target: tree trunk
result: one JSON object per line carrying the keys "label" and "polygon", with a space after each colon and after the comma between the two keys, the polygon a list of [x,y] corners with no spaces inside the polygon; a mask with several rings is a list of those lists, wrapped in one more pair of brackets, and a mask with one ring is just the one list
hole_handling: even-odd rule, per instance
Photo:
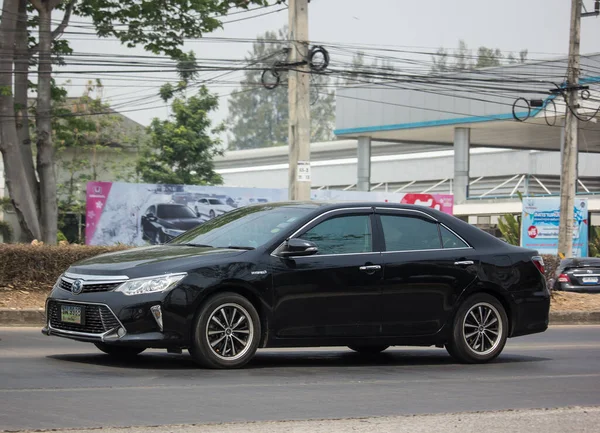
{"label": "tree trunk", "polygon": [[37,110],[36,123],[37,131],[37,170],[40,181],[40,202],[42,234],[43,241],[48,244],[56,244],[57,240],[57,188],[54,168],[51,129],[51,75],[52,71],[51,56],[52,35],[51,28],[51,17],[52,5],[47,1],[42,1],[39,10],[39,54]]}
{"label": "tree trunk", "polygon": [[13,92],[13,77],[14,65],[16,26],[19,8],[19,0],[4,0],[0,25],[0,149],[2,153],[5,172],[6,184],[16,212],[24,232],[28,238],[41,238],[41,233],[35,203],[32,197],[23,167],[16,126]]}
{"label": "tree trunk", "polygon": [[35,171],[29,125],[28,100],[28,83],[29,61],[27,23],[27,0],[19,0],[19,19],[17,23],[15,46],[16,51],[15,56],[15,89],[16,125],[24,172],[27,177],[32,196],[39,212],[39,186]]}

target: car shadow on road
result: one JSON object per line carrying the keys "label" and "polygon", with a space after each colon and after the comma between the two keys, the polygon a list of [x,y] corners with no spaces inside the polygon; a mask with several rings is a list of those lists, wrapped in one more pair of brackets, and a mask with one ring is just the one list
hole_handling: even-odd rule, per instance
{"label": "car shadow on road", "polygon": [[[330,350],[306,350],[298,351],[292,350],[258,351],[254,358],[243,368],[248,369],[283,368],[325,368],[417,366],[424,366],[461,365],[447,354],[444,350],[422,350],[416,351],[397,349],[390,349],[382,353],[371,355],[361,354],[342,349],[332,349]],[[47,358],[63,361],[82,364],[90,364],[109,367],[149,370],[182,370],[199,368],[188,354],[176,355],[159,352],[148,352],[131,359],[116,359],[104,354],[75,354],[51,355]],[[550,359],[539,357],[509,354],[505,354],[494,360],[491,364],[531,363],[545,361]]]}

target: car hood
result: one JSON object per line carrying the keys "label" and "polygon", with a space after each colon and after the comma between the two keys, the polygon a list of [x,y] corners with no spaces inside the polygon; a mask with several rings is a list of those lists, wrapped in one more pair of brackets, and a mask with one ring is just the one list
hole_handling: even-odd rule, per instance
{"label": "car hood", "polygon": [[180,218],[178,219],[163,219],[163,227],[168,228],[182,230],[188,230],[196,227],[201,224],[202,224],[202,220],[198,218]]}
{"label": "car hood", "polygon": [[243,251],[208,247],[176,246],[168,245],[151,246],[104,254],[75,263],[67,271],[71,273],[85,275],[123,275],[134,278],[157,275],[172,272],[183,272],[213,264],[247,252]]}

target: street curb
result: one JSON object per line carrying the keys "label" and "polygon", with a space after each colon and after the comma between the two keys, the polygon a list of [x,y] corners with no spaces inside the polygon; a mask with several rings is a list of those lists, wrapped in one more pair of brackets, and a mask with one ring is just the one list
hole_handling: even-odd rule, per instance
{"label": "street curb", "polygon": [[600,324],[600,311],[581,312],[575,311],[570,312],[550,312],[550,325],[585,325]]}
{"label": "street curb", "polygon": [[14,327],[25,326],[43,326],[45,322],[45,311],[38,309],[24,309],[20,310],[0,309],[0,326],[10,326]]}
{"label": "street curb", "polygon": [[[0,308],[0,327],[22,327],[26,326],[41,327],[45,324],[45,311],[37,309],[24,309],[20,310],[4,309]],[[550,325],[600,325],[600,311],[584,312],[573,311],[569,312],[550,312]]]}

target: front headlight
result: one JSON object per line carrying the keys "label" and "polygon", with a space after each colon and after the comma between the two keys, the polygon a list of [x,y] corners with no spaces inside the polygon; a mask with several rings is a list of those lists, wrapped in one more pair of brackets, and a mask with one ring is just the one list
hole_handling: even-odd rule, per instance
{"label": "front headlight", "polygon": [[176,237],[185,232],[183,231],[185,230],[167,229],[163,229],[164,233],[170,236]]}
{"label": "front headlight", "polygon": [[166,275],[142,278],[129,280],[119,286],[115,291],[120,292],[128,296],[151,293],[162,292],[166,291],[170,289],[187,275],[186,273],[179,273],[177,274],[170,274]]}

